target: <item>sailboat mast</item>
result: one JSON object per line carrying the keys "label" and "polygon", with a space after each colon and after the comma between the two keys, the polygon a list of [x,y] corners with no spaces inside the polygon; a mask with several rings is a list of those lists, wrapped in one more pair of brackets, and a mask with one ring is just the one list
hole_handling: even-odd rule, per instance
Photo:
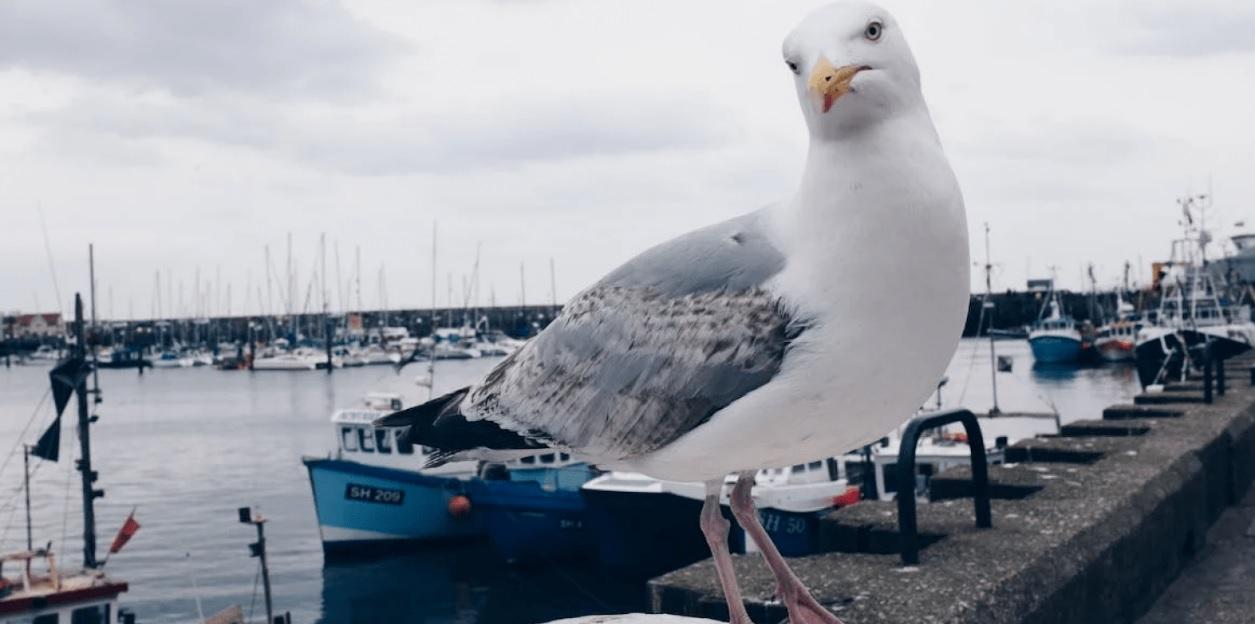
{"label": "sailboat mast", "polygon": [[[94,244],[89,243],[89,271],[91,306],[91,330],[93,334],[98,336],[96,307],[96,283],[94,271]],[[99,391],[97,357],[96,350],[94,347],[91,351],[93,383],[93,392],[99,396]]]}
{"label": "sailboat mast", "polygon": [[28,551],[33,551],[32,522],[31,515],[30,488],[30,471],[29,467],[30,445],[23,445],[24,455],[24,480],[25,502],[26,528],[26,543]]}
{"label": "sailboat mast", "polygon": [[434,399],[434,364],[436,355],[437,339],[436,333],[437,321],[436,307],[437,303],[437,229],[438,223],[433,220],[432,251],[432,272],[431,276],[432,302],[430,328],[432,343],[430,348],[428,364],[428,385],[429,393],[428,400]]}
{"label": "sailboat mast", "polygon": [[[985,272],[986,290],[985,301],[982,305],[982,317],[988,307],[990,316],[989,329],[992,329],[993,321],[992,287],[991,283],[992,265],[990,257],[990,227],[986,221],[985,225]],[[997,368],[995,346],[995,338],[991,331],[986,330],[989,340],[991,376],[992,402],[991,414],[1000,413],[997,391]]]}
{"label": "sailboat mast", "polygon": [[[81,378],[76,381],[76,389],[78,417],[78,436],[80,443],[80,459],[77,465],[81,475],[83,518],[83,531],[84,567],[90,569],[97,567],[94,504],[95,497],[103,496],[103,491],[93,489],[93,482],[98,478],[92,467],[90,439],[90,419],[87,398],[86,378]],[[75,294],[75,317],[74,328],[76,340],[75,347],[75,358],[85,362],[85,338],[83,312],[83,304],[80,293]]]}

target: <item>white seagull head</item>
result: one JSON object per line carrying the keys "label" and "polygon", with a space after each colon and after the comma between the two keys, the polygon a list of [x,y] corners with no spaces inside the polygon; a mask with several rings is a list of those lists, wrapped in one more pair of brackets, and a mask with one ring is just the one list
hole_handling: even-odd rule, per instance
{"label": "white seagull head", "polygon": [[798,96],[812,136],[836,138],[923,105],[918,68],[904,36],[896,22],[886,10],[870,2],[851,0],[827,5],[812,12],[787,36],[782,46],[786,67],[793,73]]}

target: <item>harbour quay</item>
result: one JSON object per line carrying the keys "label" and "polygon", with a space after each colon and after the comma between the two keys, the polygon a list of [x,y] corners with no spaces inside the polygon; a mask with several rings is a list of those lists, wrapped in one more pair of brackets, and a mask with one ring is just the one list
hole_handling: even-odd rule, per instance
{"label": "harbour quay", "polygon": [[[972,468],[963,465],[933,477],[929,503],[918,505],[919,564],[906,566],[899,557],[898,511],[892,502],[868,501],[825,514],[820,529],[822,553],[791,560],[792,567],[820,603],[834,610],[847,624],[910,623],[1039,624],[1201,622],[1251,622],[1255,579],[1239,571],[1251,568],[1227,543],[1255,552],[1255,526],[1249,527],[1255,494],[1255,391],[1251,357],[1225,361],[1222,376],[1207,381],[1197,375],[1160,393],[1139,395],[1061,427],[1059,434],[1025,439],[1007,448],[1004,464],[989,466],[992,528],[978,528],[974,521]],[[654,612],[722,619],[728,615],[708,560],[652,579],[648,586]],[[752,619],[762,623],[784,621],[785,611],[775,599],[774,580],[757,555],[738,555],[734,562]]]}

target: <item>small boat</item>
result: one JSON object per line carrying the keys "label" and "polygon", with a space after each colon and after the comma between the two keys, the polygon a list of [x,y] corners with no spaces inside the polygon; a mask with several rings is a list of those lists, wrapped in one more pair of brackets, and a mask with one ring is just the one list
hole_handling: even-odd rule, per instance
{"label": "small boat", "polygon": [[50,364],[57,362],[60,358],[60,351],[47,345],[41,345],[26,356],[25,361],[33,364],[37,363]]}
{"label": "small boat", "polygon": [[1042,364],[1074,363],[1079,360],[1082,350],[1082,336],[1075,321],[1069,316],[1063,314],[1057,291],[1052,288],[1042,308],[1038,319],[1030,328],[1028,338],[1035,361]]}
{"label": "small boat", "polygon": [[0,576],[0,621],[16,623],[51,624],[59,622],[68,623],[122,624],[135,622],[134,614],[118,607],[118,596],[128,590],[128,583],[108,577],[102,570],[85,568],[67,570],[58,567],[54,553],[45,547],[32,550],[11,553],[0,556],[0,572],[17,571],[16,576]]}
{"label": "small boat", "polygon": [[193,366],[193,360],[189,357],[182,355],[174,350],[167,350],[159,353],[151,359],[152,368],[189,368]]}
{"label": "small boat", "polygon": [[143,351],[136,349],[119,348],[103,349],[97,353],[97,367],[104,369],[148,368],[153,366],[152,362],[143,357]]}
{"label": "small boat", "polygon": [[484,536],[482,517],[466,497],[466,482],[477,475],[478,462],[454,462],[429,470],[421,470],[427,459],[424,449],[407,443],[397,428],[374,428],[373,421],[403,407],[400,394],[372,393],[366,396],[363,407],[336,410],[330,419],[336,435],[336,451],[325,457],[302,457],[308,472],[324,551],[330,556],[347,556],[369,554],[393,548],[400,544],[465,539]]}
{"label": "small boat", "polygon": [[315,370],[321,366],[325,366],[326,358],[325,354],[320,354],[311,349],[305,348],[298,348],[288,352],[279,352],[255,359],[253,363],[253,370],[280,371]]}
{"label": "small boat", "polygon": [[[902,488],[897,482],[896,468],[900,449],[900,439],[895,435],[891,435],[861,449],[842,456],[839,460],[841,464],[841,474],[851,482],[860,484],[865,499],[888,501],[896,499]],[[920,437],[916,450],[916,482],[909,485],[917,497],[927,498],[929,483],[932,476],[956,466],[970,465],[971,457],[970,448],[964,434],[943,434]],[[1006,440],[1000,439],[986,449],[986,461],[991,464],[1001,463]]]}
{"label": "small boat", "polygon": [[476,335],[474,329],[468,326],[467,327],[453,328],[448,327],[436,328],[432,336],[434,342],[433,351],[435,359],[472,359],[480,357],[484,354],[476,348]]}
{"label": "small boat", "polygon": [[1102,360],[1108,362],[1117,362],[1130,361],[1134,360],[1137,333],[1141,326],[1140,322],[1128,319],[1122,319],[1101,326],[1097,331],[1094,346]]}
{"label": "small boat", "polygon": [[587,464],[572,461],[567,453],[549,452],[485,466],[480,478],[468,481],[466,492],[472,506],[481,516],[487,535],[502,558],[512,564],[526,565],[585,558],[593,554],[592,538],[585,525],[585,502],[580,492],[580,487],[600,473]]}
{"label": "small boat", "polygon": [[[610,472],[589,481],[581,490],[587,505],[587,523],[595,545],[598,562],[605,568],[624,574],[650,576],[689,564],[709,556],[709,549],[695,519],[703,505],[705,492],[703,483],[658,480],[639,473]],[[782,553],[789,557],[815,553],[818,548],[819,517],[835,507],[856,502],[859,496],[839,473],[838,459],[758,471],[752,493],[765,527]],[[729,534],[729,547],[735,553],[754,549],[738,526]],[[723,498],[725,517],[732,517],[726,500],[734,479],[730,477]]]}

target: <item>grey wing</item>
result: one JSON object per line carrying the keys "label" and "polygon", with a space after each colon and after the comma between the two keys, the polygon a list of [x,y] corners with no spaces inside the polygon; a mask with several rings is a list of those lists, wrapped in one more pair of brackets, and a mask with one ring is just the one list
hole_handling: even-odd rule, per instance
{"label": "grey wing", "polygon": [[531,439],[607,460],[632,457],[656,450],[705,422],[717,411],[769,381],[778,372],[788,344],[799,326],[777,298],[762,285],[784,267],[785,257],[767,240],[760,212],[701,229],[646,251],[573,299],[551,325],[500,365],[472,391],[462,409],[468,418],[485,418]]}

